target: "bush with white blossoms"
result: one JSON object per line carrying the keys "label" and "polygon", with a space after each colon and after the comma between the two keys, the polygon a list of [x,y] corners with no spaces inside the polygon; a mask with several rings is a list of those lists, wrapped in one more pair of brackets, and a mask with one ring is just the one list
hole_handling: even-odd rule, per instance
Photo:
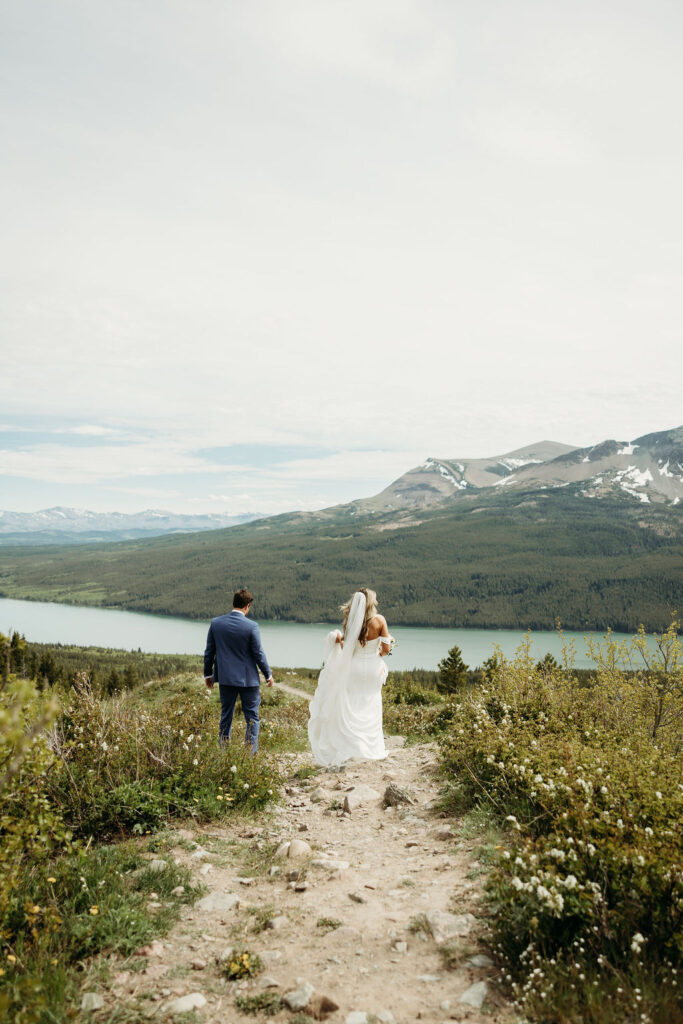
{"label": "bush with white blossoms", "polygon": [[[440,748],[454,806],[488,805],[506,826],[506,842],[490,876],[489,891],[496,948],[519,1007],[533,1020],[599,1022],[606,1020],[668,1022],[677,1019],[673,1008],[680,1004],[678,973],[683,962],[683,772],[683,662],[675,625],[659,639],[659,657],[641,669],[634,668],[642,634],[618,660],[610,637],[602,649],[594,646],[598,670],[590,687],[573,679],[570,666],[537,669],[527,642],[511,662],[501,657],[493,681],[461,698]],[[616,666],[630,653],[629,673]]]}

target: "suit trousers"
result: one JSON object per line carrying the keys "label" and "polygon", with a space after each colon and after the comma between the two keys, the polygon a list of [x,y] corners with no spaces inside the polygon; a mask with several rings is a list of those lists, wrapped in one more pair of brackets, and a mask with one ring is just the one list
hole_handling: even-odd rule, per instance
{"label": "suit trousers", "polygon": [[238,694],[240,698],[242,711],[246,721],[245,742],[251,749],[254,754],[258,747],[258,738],[260,722],[259,717],[259,707],[261,700],[260,686],[252,686],[248,687],[219,684],[219,689],[221,705],[221,713],[219,727],[219,742],[224,743],[230,741],[234,711]]}

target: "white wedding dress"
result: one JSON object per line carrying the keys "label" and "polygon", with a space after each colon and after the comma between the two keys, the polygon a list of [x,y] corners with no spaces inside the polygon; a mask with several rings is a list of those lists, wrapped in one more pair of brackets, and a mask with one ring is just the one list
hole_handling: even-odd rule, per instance
{"label": "white wedding dress", "polygon": [[325,640],[324,663],[310,708],[308,732],[312,752],[316,762],[322,766],[340,765],[351,759],[373,760],[385,758],[386,754],[382,725],[382,687],[389,671],[380,653],[382,644],[391,645],[391,638],[381,637],[361,645],[358,638],[365,614],[365,595],[357,591],[353,599],[347,624],[343,648],[336,640],[341,634],[337,629],[328,634]]}

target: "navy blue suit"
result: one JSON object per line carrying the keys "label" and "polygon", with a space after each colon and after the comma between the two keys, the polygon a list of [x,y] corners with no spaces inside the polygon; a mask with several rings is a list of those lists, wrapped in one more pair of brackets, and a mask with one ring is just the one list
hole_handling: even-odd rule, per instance
{"label": "navy blue suit", "polygon": [[204,658],[204,674],[206,678],[213,676],[214,682],[218,682],[222,709],[219,731],[221,742],[230,739],[235,704],[239,693],[246,724],[246,741],[255,753],[258,744],[260,691],[259,668],[267,680],[272,675],[261,641],[258,625],[239,611],[234,610],[216,618],[210,624]]}

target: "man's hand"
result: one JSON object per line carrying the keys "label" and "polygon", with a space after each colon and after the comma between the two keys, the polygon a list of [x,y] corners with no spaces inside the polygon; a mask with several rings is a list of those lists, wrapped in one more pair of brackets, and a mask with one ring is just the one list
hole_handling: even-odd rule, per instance
{"label": "man's hand", "polygon": [[214,686],[214,681],[213,676],[209,676],[211,677],[205,677],[205,681],[206,685],[211,690]]}
{"label": "man's hand", "polygon": [[266,681],[267,685],[267,686],[272,687],[274,683],[274,679],[272,675],[271,675],[269,679]]}

